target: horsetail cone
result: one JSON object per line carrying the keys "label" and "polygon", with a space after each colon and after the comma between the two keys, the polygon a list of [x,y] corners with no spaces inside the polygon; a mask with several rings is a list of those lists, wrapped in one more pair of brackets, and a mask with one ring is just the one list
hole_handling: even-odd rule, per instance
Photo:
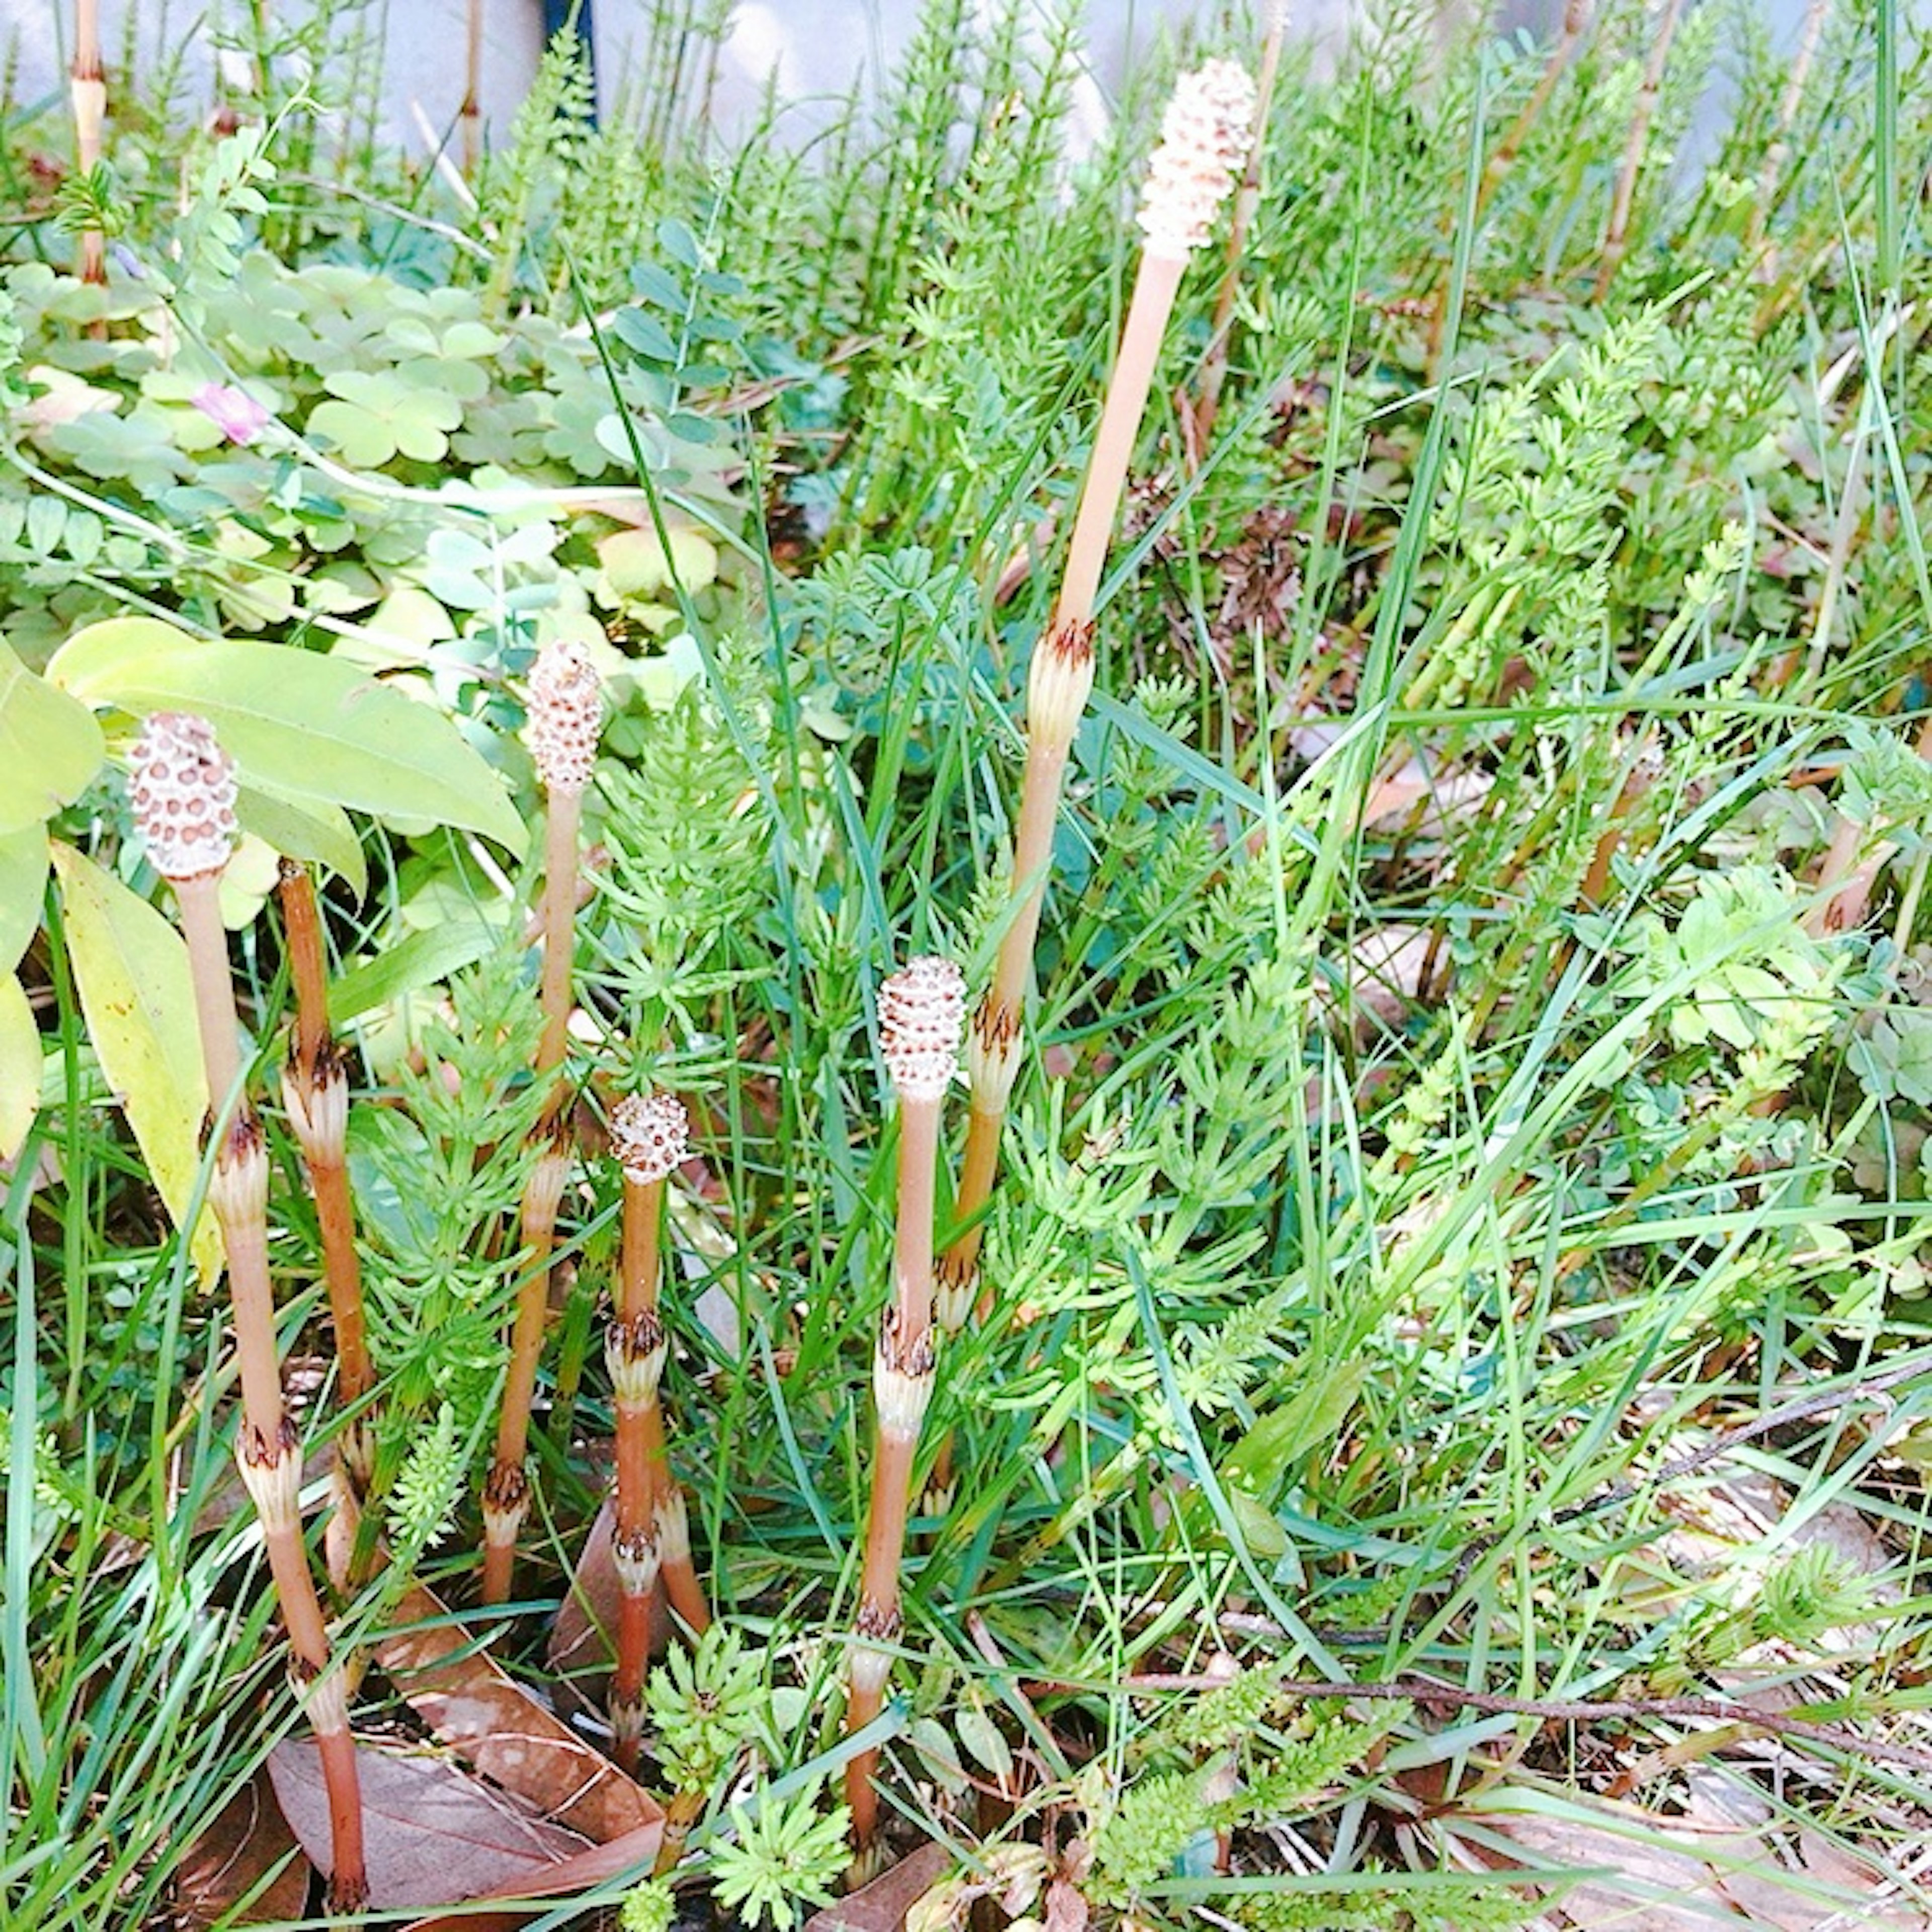
{"label": "horsetail cone", "polygon": [[881,1058],[902,1102],[934,1102],[944,1098],[957,1070],[964,1018],[964,985],[960,970],[952,962],[934,956],[921,956],[880,983],[878,999]]}
{"label": "horsetail cone", "polygon": [[148,718],[131,748],[130,796],[134,820],[158,872],[175,884],[220,872],[232,853],[240,833],[236,814],[238,786],[235,766],[218,744],[212,724],[194,714],[158,711]]}
{"label": "horsetail cone", "polygon": [[580,793],[587,787],[592,772],[602,721],[602,680],[585,646],[574,640],[561,640],[544,646],[530,674],[527,689],[530,747],[540,777],[549,792]]}
{"label": "horsetail cone", "polygon": [[1163,118],[1160,142],[1150,160],[1138,216],[1148,254],[1181,261],[1207,241],[1221,206],[1231,193],[1245,161],[1256,110],[1256,83],[1238,63],[1213,60],[1180,78]]}
{"label": "horsetail cone", "polygon": [[614,1106],[609,1124],[613,1154],[628,1180],[640,1186],[666,1179],[688,1157],[689,1118],[682,1102],[668,1094],[628,1096]]}

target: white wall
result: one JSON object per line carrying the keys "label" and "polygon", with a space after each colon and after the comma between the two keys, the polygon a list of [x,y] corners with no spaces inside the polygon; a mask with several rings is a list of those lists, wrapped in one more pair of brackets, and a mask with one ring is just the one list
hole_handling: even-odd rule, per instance
{"label": "white wall", "polygon": [[[796,102],[845,94],[856,78],[897,60],[916,20],[919,0],[739,0],[719,75],[716,106],[728,128],[755,110],[766,76],[776,69],[783,94]],[[329,10],[333,32],[346,36],[362,22],[386,40],[379,117],[389,136],[421,150],[422,119],[441,132],[451,124],[464,96],[467,0],[265,0],[272,16],[289,18],[314,6]],[[184,69],[183,106],[210,102],[214,85],[204,20],[241,23],[244,0],[100,0],[110,74],[120,58],[124,24],[131,13],[140,21],[140,58],[151,71],[164,52],[195,34]],[[515,112],[542,46],[541,0],[485,0],[482,101],[486,122],[500,134]],[[16,104],[63,94],[71,0],[0,0],[0,52],[11,42],[17,50]],[[1103,94],[1116,82],[1132,41],[1214,10],[1211,0],[1088,0],[1093,72]],[[601,75],[607,98],[627,68],[643,33],[647,0],[595,0]],[[1358,0],[1291,0],[1295,31],[1334,44]],[[1562,0],[1498,0],[1498,16],[1505,26],[1538,27],[1559,11]],[[1758,0],[1780,34],[1794,39],[1805,0]],[[1459,7],[1481,0],[1443,0]]]}

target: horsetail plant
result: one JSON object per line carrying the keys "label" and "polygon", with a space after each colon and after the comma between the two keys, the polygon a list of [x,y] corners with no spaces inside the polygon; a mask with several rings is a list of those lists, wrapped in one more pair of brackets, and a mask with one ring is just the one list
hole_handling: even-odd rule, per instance
{"label": "horsetail plant", "polygon": [[[583,797],[593,771],[602,719],[602,683],[588,653],[579,643],[565,640],[545,646],[532,671],[528,690],[529,744],[547,796],[545,868],[540,918],[542,952],[539,998],[544,1022],[534,1064],[538,1081],[554,1076],[564,1058],[570,1012]],[[538,1148],[520,1208],[522,1268],[493,1464],[484,1486],[483,1601],[500,1604],[509,1594],[515,1545],[530,1502],[525,1457],[546,1322],[550,1256],[562,1192],[568,1178],[572,1144],[566,1085],[557,1080],[534,1132]]]}
{"label": "horsetail plant", "polygon": [[[651,1594],[664,1564],[664,1542],[658,1520],[661,1496],[673,1486],[664,1461],[664,1438],[658,1392],[668,1344],[658,1306],[662,1268],[661,1233],[667,1183],[688,1152],[688,1120],[683,1106],[671,1095],[629,1096],[614,1108],[610,1124],[613,1151],[623,1175],[622,1242],[617,1291],[606,1336],[606,1360],[615,1396],[616,1498],[612,1553],[622,1592],[610,1710],[618,1761],[626,1770],[634,1768],[641,1736],[644,1678],[649,1648]],[[696,1580],[692,1573],[687,1531],[677,1590],[688,1599]]]}
{"label": "horsetail plant", "polygon": [[130,791],[134,818],[157,871],[174,887],[188,954],[201,1048],[214,1122],[223,1121],[209,1192],[225,1244],[244,1412],[236,1439],[238,1468],[256,1510],[304,1706],[316,1736],[328,1801],[332,1839],[329,1900],[336,1912],[358,1910],[367,1897],[359,1783],[342,1669],[332,1661],[330,1640],[302,1534],[299,1507],[302,1459],[298,1437],[284,1402],[267,1239],[268,1152],[261,1122],[245,1091],[237,1012],[218,901],[218,880],[238,839],[236,771],[206,720],[194,715],[160,712],[148,717],[131,749]]}
{"label": "horsetail plant", "polygon": [[[916,1445],[934,1378],[933,1241],[935,1174],[944,1100],[956,1070],[964,1015],[964,983],[958,968],[946,959],[922,955],[881,983],[878,1000],[882,1057],[899,1104],[899,1123],[893,1290],[882,1318],[873,1367],[877,1436],[847,1712],[848,1735],[858,1732],[879,1714],[901,1622],[900,1574]],[[856,1754],[847,1765],[846,1786],[856,1850],[865,1852],[876,1830],[878,1800],[872,1782],[878,1759],[876,1748]]]}
{"label": "horsetail plant", "polygon": [[349,1100],[347,1060],[328,1024],[323,939],[313,881],[306,866],[284,858],[278,884],[297,1011],[281,1079],[286,1115],[302,1150],[314,1200],[337,1354],[337,1395],[350,1415],[341,1450],[350,1472],[364,1486],[370,1478],[373,1444],[366,1414],[360,1413],[375,1384],[368,1346],[346,1145]]}
{"label": "horsetail plant", "polygon": [[[75,125],[77,172],[84,182],[91,182],[101,160],[106,104],[106,88],[100,48],[98,0],[75,0],[75,49],[70,70],[70,92]],[[80,236],[80,272],[83,280],[98,285],[106,283],[106,238],[98,222],[83,226]]]}
{"label": "horsetail plant", "polygon": [[960,1228],[940,1264],[938,1313],[949,1330],[963,1323],[976,1285],[984,1207],[990,1197],[1006,1110],[1018,1067],[1021,1018],[1032,964],[1065,768],[1094,680],[1094,605],[1107,549],[1168,322],[1190,257],[1204,243],[1244,162],[1257,107],[1255,83],[1238,64],[1215,60],[1182,77],[1169,104],[1144,187],[1138,220],[1145,238],[1132,295],[1079,500],[1057,603],[1030,665],[1027,716],[1028,746],[1012,858],[1009,916],[989,988],[974,1017],[968,1052],[972,1104],[956,1204]]}
{"label": "horsetail plant", "polygon": [[1211,436],[1225,381],[1240,286],[1242,260],[1248,236],[1260,204],[1262,161],[1266,129],[1288,23],[1289,0],[1272,0],[1256,87],[1252,124],[1246,161],[1235,196],[1206,356],[1201,373],[1192,426],[1192,448],[1196,463],[1204,453]]}

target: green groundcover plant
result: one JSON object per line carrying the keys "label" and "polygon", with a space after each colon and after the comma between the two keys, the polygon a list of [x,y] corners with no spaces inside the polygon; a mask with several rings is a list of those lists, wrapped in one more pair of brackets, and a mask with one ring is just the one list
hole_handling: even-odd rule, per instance
{"label": "green groundcover plant", "polygon": [[214,97],[75,12],[70,96],[11,103],[0,132],[0,1918],[44,1928],[340,1923],[792,1926],[858,1887],[854,1924],[1034,1928],[1448,1928],[1614,1923],[1924,1924],[1932,1142],[1932,606],[1924,372],[1932,44],[1892,0],[1815,0],[1790,50],[1739,0],[1573,7],[1546,45],[1376,4],[1318,61],[1268,14],[1210,8],[1091,116],[1077,8],[928,0],[900,68],[863,100],[712,124],[724,6],[657,0],[601,120],[574,40],[556,43],[504,142],[407,158],[368,123],[380,10],[225,10]]}

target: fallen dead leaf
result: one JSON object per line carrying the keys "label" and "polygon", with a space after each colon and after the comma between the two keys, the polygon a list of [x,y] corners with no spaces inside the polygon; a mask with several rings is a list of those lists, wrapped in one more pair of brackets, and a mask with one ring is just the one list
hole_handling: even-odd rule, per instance
{"label": "fallen dead leaf", "polygon": [[[531,1886],[586,1847],[582,1838],[536,1815],[462,1768],[448,1754],[392,1748],[362,1741],[358,1747],[370,1904],[379,1910],[447,1906],[497,1891],[527,1896]],[[281,1811],[311,1861],[326,1870],[330,1858],[329,1814],[318,1747],[310,1738],[286,1740],[271,1751],[268,1769]]]}
{"label": "fallen dead leaf", "polygon": [[803,1932],[901,1932],[908,1910],[953,1866],[953,1854],[944,1845],[928,1841],[860,1888],[818,1911],[807,1922]]}
{"label": "fallen dead leaf", "polygon": [[[654,1826],[578,1852],[526,1882],[498,1888],[478,1896],[484,1900],[496,1898],[537,1900],[562,1897],[600,1887],[626,1875],[647,1876],[655,1861],[662,1833],[660,1827]],[[532,1917],[534,1908],[509,1907],[500,1912],[478,1912],[472,1899],[458,1913],[430,1915],[411,1923],[406,1932],[512,1932]]]}
{"label": "fallen dead leaf", "polygon": [[[180,1932],[200,1932],[220,1922],[237,1925],[296,1920],[304,1916],[312,1868],[278,1807],[266,1772],[258,1771],[191,1845],[176,1870],[175,1924]],[[236,1910],[244,1899],[250,1902],[238,1916]]]}
{"label": "fallen dead leaf", "polygon": [[1885,1876],[1810,1834],[1792,1837],[1722,1826],[1706,1828],[1614,1803],[1522,1790],[1486,1810],[1460,1810],[1440,1823],[1468,1866],[1588,1873],[1536,1922],[1552,1932],[1708,1932],[1714,1924],[1787,1932],[1928,1932],[1932,1916],[1904,1898]]}
{"label": "fallen dead leaf", "polygon": [[[416,1586],[404,1593],[394,1609],[395,1629],[370,1646],[374,1660],[440,1742],[456,1750],[473,1768],[544,1818],[602,1845],[641,1832],[662,1833],[662,1809],[634,1780],[544,1707],[482,1652],[434,1592]],[[338,1494],[338,1508],[330,1526],[329,1556],[332,1573],[338,1574],[353,1531],[354,1508]]]}

